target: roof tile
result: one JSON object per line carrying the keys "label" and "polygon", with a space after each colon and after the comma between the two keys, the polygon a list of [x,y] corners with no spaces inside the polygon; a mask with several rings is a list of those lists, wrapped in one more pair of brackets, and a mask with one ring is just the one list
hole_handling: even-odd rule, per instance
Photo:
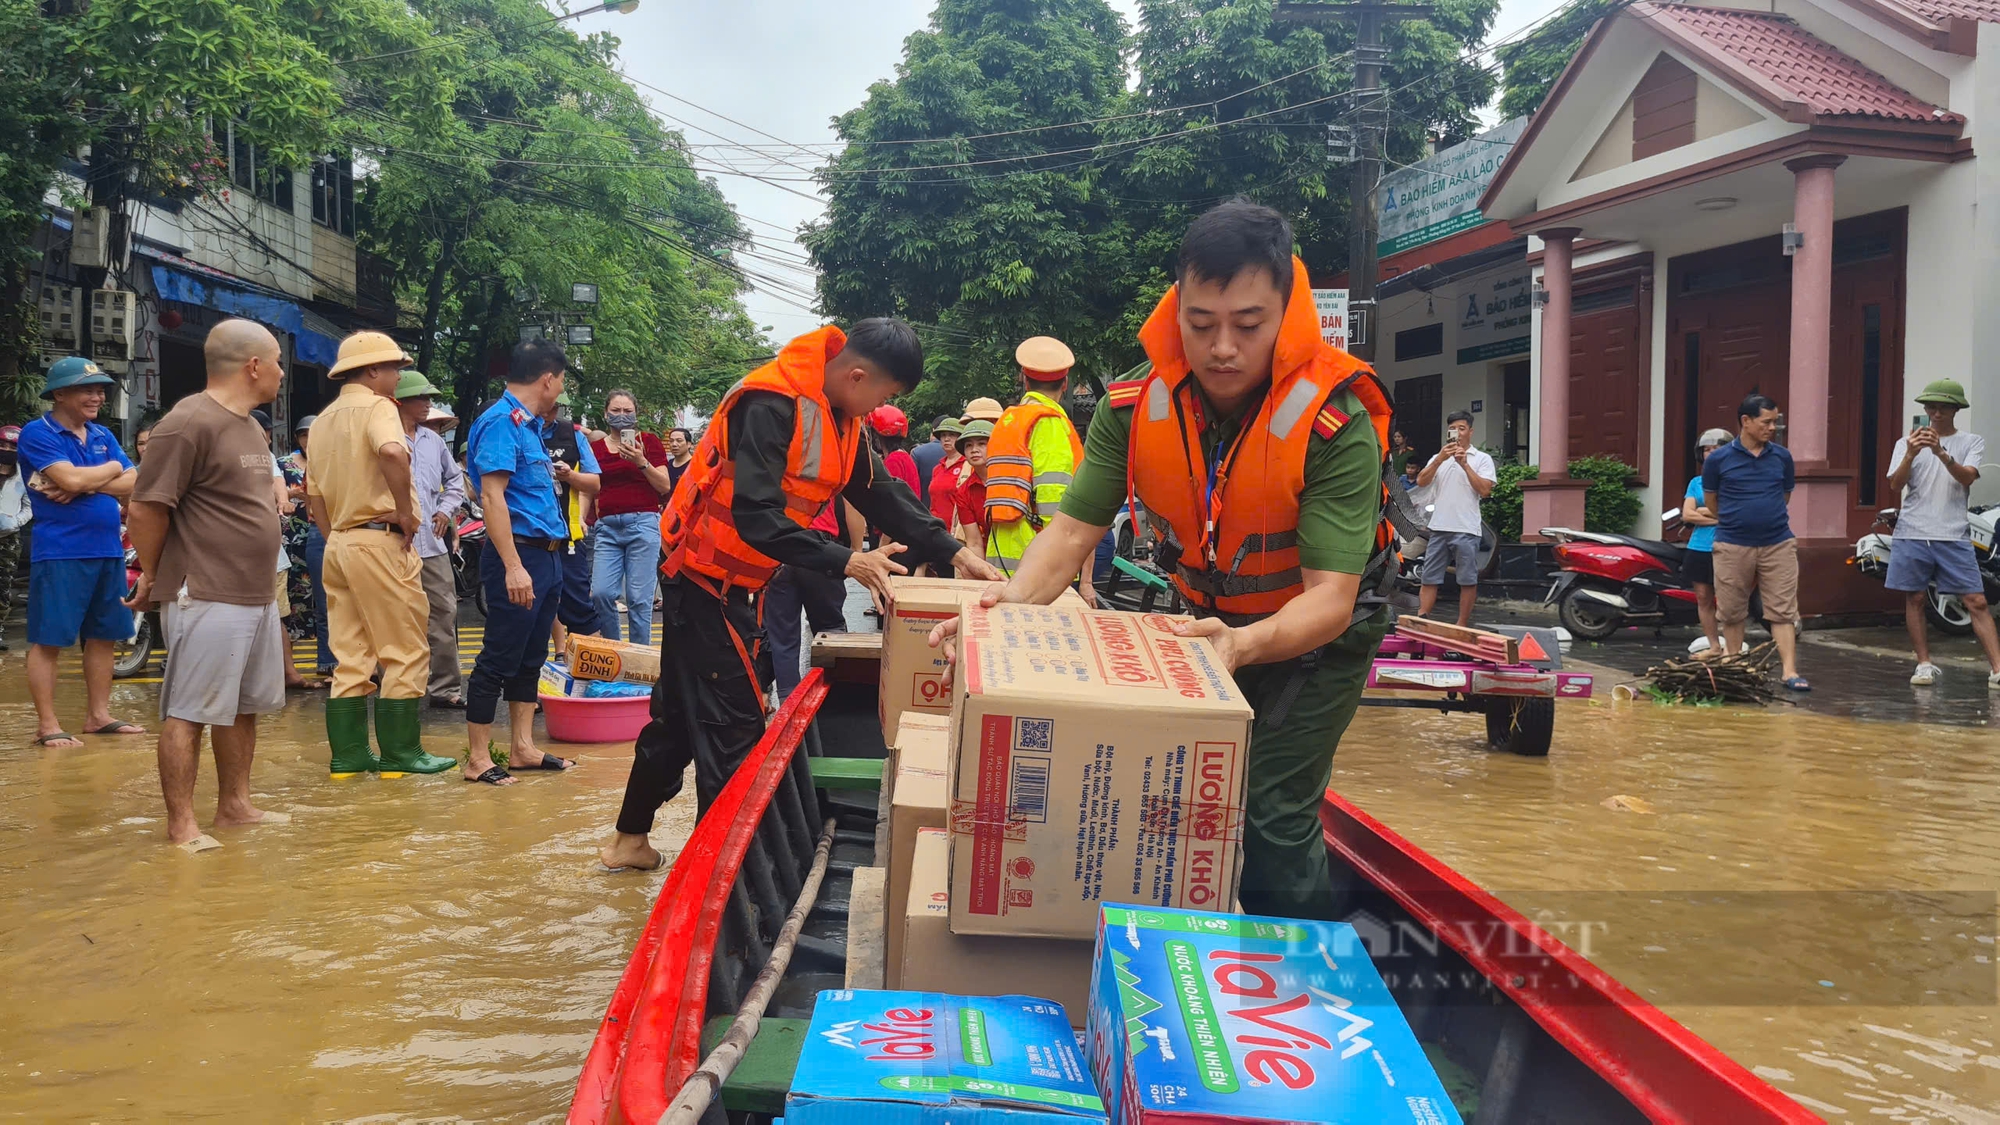
{"label": "roof tile", "polygon": [[1946,112],[1906,91],[1882,75],[1816,37],[1785,16],[1740,10],[1709,8],[1670,3],[1654,6],[1653,11],[1690,31],[1792,94],[1820,117],[1872,117],[1904,121],[1964,123],[1963,116]]}

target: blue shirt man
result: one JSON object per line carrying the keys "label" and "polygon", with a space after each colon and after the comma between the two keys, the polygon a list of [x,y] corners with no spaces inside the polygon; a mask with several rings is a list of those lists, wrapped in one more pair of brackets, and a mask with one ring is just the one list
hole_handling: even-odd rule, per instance
{"label": "blue shirt man", "polygon": [[1740,438],[1718,449],[1704,463],[1701,479],[1704,493],[1714,499],[1705,506],[1716,512],[1715,542],[1751,547],[1772,546],[1792,538],[1786,499],[1795,486],[1795,470],[1792,456],[1785,447],[1765,442],[1755,454],[1744,447]]}
{"label": "blue shirt man", "polygon": [[481,480],[484,473],[501,472],[510,474],[505,490],[506,506],[511,517],[513,535],[563,540],[569,535],[557,503],[554,480],[540,420],[510,390],[473,422],[467,440],[467,469],[475,495],[483,488]]}
{"label": "blue shirt man", "polygon": [[[61,503],[37,490],[29,491],[34,526],[31,562],[73,559],[123,558],[119,500],[103,492],[92,492]],[[127,470],[133,467],[111,430],[94,422],[85,422],[82,439],[47,413],[21,427],[18,458],[27,475],[45,471],[48,466],[65,464],[81,468],[91,468],[114,462]]]}
{"label": "blue shirt man", "polygon": [[[510,358],[506,393],[474,421],[467,435],[467,471],[473,488],[481,497],[489,534],[479,560],[486,603],[486,631],[469,680],[466,697],[468,753],[466,779],[500,786],[515,783],[508,770],[567,770],[574,762],[538,749],[533,732],[541,668],[546,658],[563,582],[562,558],[569,545],[569,528],[558,503],[551,458],[540,415],[552,410],[563,390],[567,361],[560,345],[539,338],[517,344]],[[495,763],[490,747],[491,728],[503,699],[510,713],[511,744],[506,768]],[[504,487],[493,475],[505,474]]]}

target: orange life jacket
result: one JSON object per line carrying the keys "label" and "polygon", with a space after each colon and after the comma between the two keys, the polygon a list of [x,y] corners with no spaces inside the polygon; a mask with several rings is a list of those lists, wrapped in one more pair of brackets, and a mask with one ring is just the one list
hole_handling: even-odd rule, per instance
{"label": "orange life jacket", "polygon": [[825,364],[844,348],[846,337],[838,327],[828,326],[790,341],[771,362],[750,373],[724,396],[661,520],[661,539],[667,558],[661,572],[671,578],[684,570],[733,586],[756,590],[766,585],[780,564],[744,543],[733,524],[735,462],[728,447],[729,413],[746,391],[774,391],[796,400],[796,421],[782,480],[788,517],[805,528],[848,482],[863,437],[860,419],[837,420],[824,392]]}
{"label": "orange life jacket", "polygon": [[[1208,458],[1201,447],[1205,410],[1180,341],[1177,288],[1170,288],[1139,334],[1154,368],[1145,378],[1109,384],[1109,405],[1132,407],[1128,473],[1132,498],[1147,508],[1160,562],[1192,606],[1232,622],[1271,615],[1304,590],[1296,537],[1308,446],[1313,434],[1330,438],[1352,419],[1327,403],[1339,390],[1350,390],[1364,405],[1386,467],[1392,405],[1378,377],[1360,360],[1323,342],[1305,267],[1295,257],[1293,285],[1274,351],[1271,385],[1232,443]],[[1390,545],[1390,528],[1378,520],[1376,565]]]}
{"label": "orange life jacket", "polygon": [[[988,444],[986,510],[989,522],[1010,523],[1026,519],[1037,531],[1052,517],[1060,501],[1051,504],[1038,500],[1037,485],[1042,483],[1032,459],[1030,439],[1036,426],[1046,420],[1058,420],[1068,435],[1072,451],[1071,475],[1083,460],[1083,447],[1065,412],[1037,398],[1029,398],[1007,409],[996,424]],[[1053,483],[1068,484],[1067,478]],[[1051,471],[1045,465],[1042,473]]]}

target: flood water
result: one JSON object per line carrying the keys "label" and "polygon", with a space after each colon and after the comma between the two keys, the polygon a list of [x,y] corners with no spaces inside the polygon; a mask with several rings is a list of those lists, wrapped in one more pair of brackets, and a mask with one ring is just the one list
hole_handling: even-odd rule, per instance
{"label": "flood water", "polygon": [[[165,846],[151,738],[92,738],[83,750],[36,749],[18,651],[0,658],[0,1113],[28,1121],[275,1120],[419,1122],[560,1120],[593,1032],[662,876],[604,876],[591,871],[622,791],[630,750],[583,746],[581,768],[496,789],[438,777],[328,782],[316,694],[295,694],[289,710],[264,722],[253,786],[262,807],[292,812],[293,824],[216,832],[225,849],[192,858]],[[2000,875],[2000,750],[1989,730],[1855,721],[1782,709],[1713,710],[1605,703],[1565,705],[1551,756],[1539,761],[1486,753],[1476,718],[1365,709],[1336,760],[1334,784],[1365,809],[1527,914],[1602,920],[1590,954],[1627,985],[1830,1120],[2000,1122],[2000,1038],[1992,981],[1992,914],[1967,922],[1940,897],[1928,914],[1882,892],[1993,891]],[[151,724],[156,688],[138,682],[115,689],[115,713]],[[454,755],[463,747],[458,715],[430,713],[427,748]],[[691,799],[665,813],[654,841],[668,850],[688,833]],[[214,808],[213,762],[205,761],[196,805],[205,825]],[[80,714],[81,690],[65,681],[63,716]]]}
{"label": "flood water", "polygon": [[1479,744],[1481,719],[1411,710],[1364,709],[1336,757],[1333,786],[1359,806],[1529,917],[1555,921],[1599,966],[1709,1041],[1830,1121],[2000,1123],[2000,1007],[1996,1007],[1992,895],[2000,879],[2000,742],[1987,730],[1829,718],[1786,708],[1698,708],[1602,702],[1562,706],[1553,751],[1545,761],[1488,753]]}
{"label": "flood water", "polygon": [[[0,906],[0,1115],[28,1121],[557,1121],[565,1114],[579,1067],[662,876],[593,874],[595,849],[607,839],[630,764],[629,746],[563,749],[580,764],[571,773],[528,773],[506,789],[463,783],[455,771],[430,778],[327,780],[319,693],[294,693],[287,712],[263,721],[252,789],[261,808],[291,812],[292,824],[214,831],[225,848],[193,857],[166,846],[151,737],[89,738],[86,749],[36,749],[18,650],[0,667]],[[427,711],[426,749],[463,756],[462,714]],[[653,840],[669,853],[692,829],[692,787],[663,814]],[[155,727],[156,687],[115,687],[114,713]],[[205,753],[196,808],[205,828],[214,810],[214,763]],[[81,716],[81,686],[65,682],[63,716]]]}

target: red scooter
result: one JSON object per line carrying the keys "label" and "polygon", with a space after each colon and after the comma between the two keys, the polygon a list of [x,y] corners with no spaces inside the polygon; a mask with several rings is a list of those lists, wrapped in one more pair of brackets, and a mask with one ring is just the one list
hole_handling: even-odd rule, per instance
{"label": "red scooter", "polygon": [[[164,640],[159,611],[155,610],[135,614],[135,633],[131,639],[116,646],[114,650],[113,678],[122,679],[136,676],[147,668],[155,649]],[[127,539],[124,544],[124,558],[127,575],[128,596],[134,591],[141,572],[137,560],[136,552]]]}
{"label": "red scooter", "polygon": [[[1624,626],[1650,625],[1657,630],[1674,625],[1699,625],[1697,594],[1681,571],[1686,547],[1663,541],[1555,527],[1539,529],[1542,537],[1556,541],[1553,552],[1560,570],[1542,604],[1555,604],[1562,624],[1573,636],[1587,640],[1603,640]],[[1752,619],[1762,621],[1760,599],[1753,591],[1750,610]],[[1669,534],[1679,524],[1677,511],[1666,519]]]}

